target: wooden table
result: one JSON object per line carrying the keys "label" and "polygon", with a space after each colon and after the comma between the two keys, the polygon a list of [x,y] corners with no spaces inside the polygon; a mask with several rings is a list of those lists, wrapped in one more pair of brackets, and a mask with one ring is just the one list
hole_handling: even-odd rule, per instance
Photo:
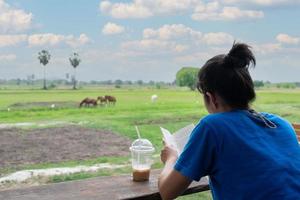
{"label": "wooden table", "polygon": [[[52,184],[21,189],[9,190],[0,192],[0,199],[3,200],[102,200],[125,199],[161,199],[157,187],[157,178],[161,170],[152,170],[149,182],[133,182],[131,179],[131,175],[104,177],[91,178],[89,179]],[[205,177],[198,182],[193,182],[183,195],[209,190],[208,179]]]}

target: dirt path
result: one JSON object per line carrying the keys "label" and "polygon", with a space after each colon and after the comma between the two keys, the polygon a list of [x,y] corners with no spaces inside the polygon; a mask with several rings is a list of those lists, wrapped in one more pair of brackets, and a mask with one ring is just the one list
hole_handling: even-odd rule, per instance
{"label": "dirt path", "polygon": [[122,156],[129,155],[128,148],[131,144],[129,139],[107,131],[102,131],[75,126],[66,126],[66,127],[25,130],[13,128],[5,129],[0,129],[0,168],[9,167],[15,167],[26,164],[31,164],[47,162],[57,162],[71,160],[77,160],[88,159],[103,156]]}

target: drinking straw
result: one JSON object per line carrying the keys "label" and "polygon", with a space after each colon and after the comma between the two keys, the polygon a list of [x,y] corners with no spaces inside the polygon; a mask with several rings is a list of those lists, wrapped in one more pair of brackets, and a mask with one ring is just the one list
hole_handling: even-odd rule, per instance
{"label": "drinking straw", "polygon": [[[135,126],[135,127],[139,140],[141,140],[141,138],[139,130],[137,126]],[[138,153],[138,167],[140,164],[140,153]],[[139,148],[141,148],[141,145],[140,147],[141,143],[139,143]]]}
{"label": "drinking straw", "polygon": [[139,130],[137,126],[135,126],[136,131],[139,139],[141,139],[140,133]]}

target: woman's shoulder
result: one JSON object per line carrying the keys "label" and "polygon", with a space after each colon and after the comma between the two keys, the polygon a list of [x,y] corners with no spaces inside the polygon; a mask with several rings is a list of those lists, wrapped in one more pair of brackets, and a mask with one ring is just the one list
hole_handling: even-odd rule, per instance
{"label": "woman's shoulder", "polygon": [[225,113],[213,113],[202,117],[199,121],[197,125],[198,128],[213,129],[214,131],[215,127],[219,127],[222,126],[223,123],[227,121],[228,123],[229,119],[228,121],[229,118],[234,118],[234,116],[229,115]]}
{"label": "woman's shoulder", "polygon": [[207,115],[203,117],[200,121],[202,121],[206,123],[208,123],[220,121],[232,118],[234,119],[240,117],[241,115],[241,111],[239,110],[236,110],[227,112],[212,113]]}
{"label": "woman's shoulder", "polygon": [[[226,124],[231,123],[236,124],[236,122],[240,121],[244,118],[248,116],[250,114],[246,111],[248,110],[232,110],[234,111],[215,113],[209,114],[200,119],[199,123],[209,124],[214,125]],[[271,121],[272,121],[278,124],[285,125],[290,125],[290,124],[287,120],[280,116],[276,114],[265,112],[260,112],[260,114]]]}

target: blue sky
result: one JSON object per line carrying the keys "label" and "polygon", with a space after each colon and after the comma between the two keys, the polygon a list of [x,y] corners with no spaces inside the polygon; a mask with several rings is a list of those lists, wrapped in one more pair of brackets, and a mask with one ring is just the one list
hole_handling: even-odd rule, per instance
{"label": "blue sky", "polygon": [[247,43],[252,46],[257,59],[257,67],[251,71],[254,79],[276,82],[300,81],[300,11],[300,0],[217,0],[213,1],[193,0],[116,0],[112,1],[88,0],[42,0],[0,0],[0,78],[24,78],[28,75],[35,74],[37,78],[42,78],[43,70],[37,59],[37,52],[43,49],[49,50],[52,56],[50,63],[46,66],[48,79],[64,78],[66,73],[74,73],[68,59],[72,52],[78,52],[82,60],[77,73],[79,80],[137,80],[174,81],[177,70],[184,66],[191,66],[200,67],[212,56],[228,52],[234,40]]}

